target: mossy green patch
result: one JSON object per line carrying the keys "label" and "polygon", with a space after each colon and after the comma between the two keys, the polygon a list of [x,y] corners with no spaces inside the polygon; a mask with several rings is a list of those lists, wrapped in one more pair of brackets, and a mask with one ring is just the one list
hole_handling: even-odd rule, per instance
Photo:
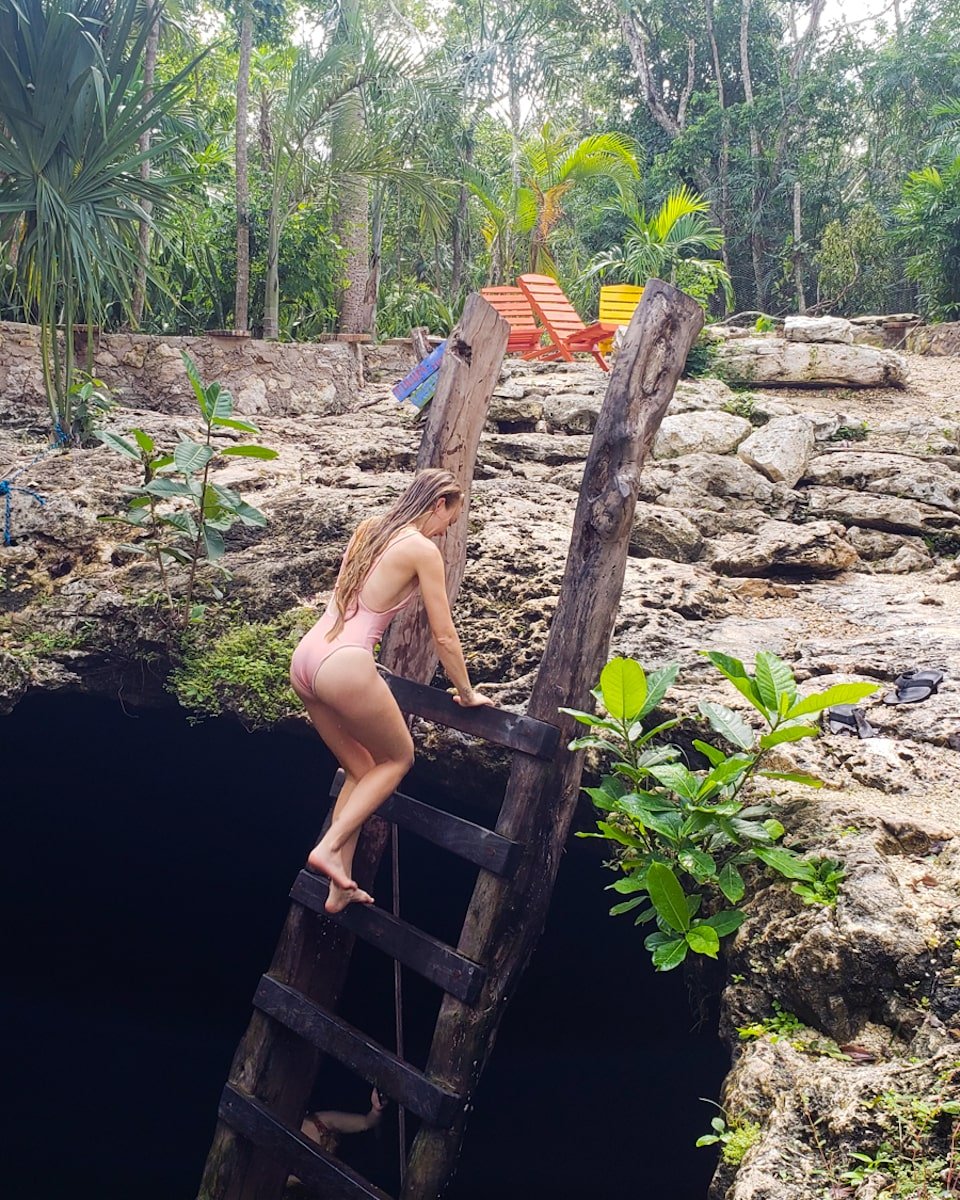
{"label": "mossy green patch", "polygon": [[213,630],[203,625],[191,629],[184,639],[181,662],[169,677],[169,686],[193,721],[224,714],[236,716],[249,730],[268,728],[284,718],[302,712],[302,705],[289,685],[289,665],[293,648],[318,615],[313,610],[298,608],[287,612],[270,622],[241,623]]}

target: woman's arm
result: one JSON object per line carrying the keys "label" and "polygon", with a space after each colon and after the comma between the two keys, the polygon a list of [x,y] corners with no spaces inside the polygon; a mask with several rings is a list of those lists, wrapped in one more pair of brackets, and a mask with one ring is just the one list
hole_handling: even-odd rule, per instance
{"label": "woman's arm", "polygon": [[443,559],[439,549],[424,538],[416,548],[416,569],[423,603],[441,664],[456,689],[455,699],[462,705],[473,706],[490,703],[489,699],[474,691],[471,685],[460,642],[452,617],[447,596]]}

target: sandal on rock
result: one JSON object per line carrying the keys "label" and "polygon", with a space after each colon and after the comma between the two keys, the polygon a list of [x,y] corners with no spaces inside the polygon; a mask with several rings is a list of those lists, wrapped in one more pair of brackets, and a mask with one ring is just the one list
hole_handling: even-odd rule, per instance
{"label": "sandal on rock", "polygon": [[868,722],[861,709],[852,704],[841,704],[831,708],[825,713],[826,728],[829,733],[847,734],[863,739],[877,736],[877,732]]}
{"label": "sandal on rock", "polygon": [[944,672],[934,669],[919,669],[905,672],[896,679],[894,684],[895,692],[884,695],[883,702],[889,705],[906,704],[923,702],[937,692],[939,684],[944,680]]}

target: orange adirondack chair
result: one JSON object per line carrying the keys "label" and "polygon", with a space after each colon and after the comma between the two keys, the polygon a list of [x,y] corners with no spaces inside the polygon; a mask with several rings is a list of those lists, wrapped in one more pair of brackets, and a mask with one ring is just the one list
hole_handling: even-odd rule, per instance
{"label": "orange adirondack chair", "polygon": [[550,339],[550,344],[523,353],[523,358],[560,358],[573,362],[573,353],[579,351],[590,353],[605,372],[609,370],[598,344],[613,335],[617,328],[616,324],[596,322],[589,326],[584,323],[556,281],[548,276],[529,274],[518,277],[518,285],[542,323]]}
{"label": "orange adirondack chair", "polygon": [[543,330],[537,323],[529,302],[519,287],[510,286],[493,286],[480,289],[480,295],[511,325],[506,349],[508,353],[526,351],[539,346]]}

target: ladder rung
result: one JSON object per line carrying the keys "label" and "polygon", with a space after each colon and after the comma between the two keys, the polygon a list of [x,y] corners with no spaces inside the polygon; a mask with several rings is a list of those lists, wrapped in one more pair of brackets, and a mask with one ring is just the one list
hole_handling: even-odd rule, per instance
{"label": "ladder rung", "polygon": [[[514,842],[486,828],[397,792],[392,795],[377,811],[377,815],[478,866],[502,877],[509,877],[514,873],[521,849],[520,843]],[[336,773],[331,791],[331,797],[338,795],[343,783],[344,774],[341,768]]]}
{"label": "ladder rung", "polygon": [[522,714],[514,714],[492,706],[469,708],[460,707],[446,692],[382,671],[383,676],[402,710],[493,743],[543,759],[553,759],[559,740],[559,727]]}
{"label": "ladder rung", "polygon": [[463,1104],[463,1098],[429,1079],[421,1072],[337,1016],[325,1010],[294,989],[268,976],[263,975],[254,998],[254,1005],[318,1048],[366,1079],[404,1107],[435,1127],[448,1128],[456,1118]]}
{"label": "ladder rung", "polygon": [[352,903],[339,913],[326,915],[324,908],[328,887],[326,878],[307,870],[301,870],[290,893],[290,897],[369,942],[467,1004],[474,1003],[483,985],[486,974],[484,969],[433,937],[373,905]]}
{"label": "ladder rung", "polygon": [[314,1189],[327,1200],[390,1200],[389,1196],[334,1157],[326,1153],[302,1134],[289,1128],[257,1100],[242,1093],[228,1083],[221,1094],[219,1115],[222,1120],[285,1167],[309,1189]]}

